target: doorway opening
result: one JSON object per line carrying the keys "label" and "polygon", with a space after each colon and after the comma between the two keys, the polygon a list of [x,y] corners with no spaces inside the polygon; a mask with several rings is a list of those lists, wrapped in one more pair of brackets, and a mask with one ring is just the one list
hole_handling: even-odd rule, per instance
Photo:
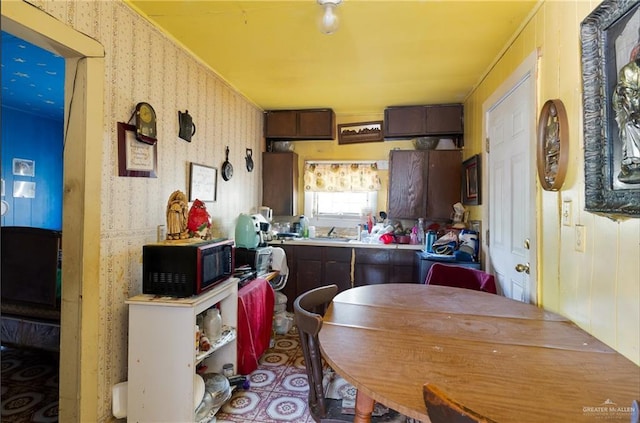
{"label": "doorway opening", "polygon": [[97,372],[97,361],[99,307],[97,294],[99,283],[100,197],[101,165],[101,146],[92,146],[90,140],[99,140],[103,138],[104,49],[98,42],[75,30],[25,1],[4,2],[0,24],[4,31],[58,55],[65,60],[64,130],[62,224],[62,249],[64,253],[61,268],[62,286],[60,320],[60,360],[59,421],[92,421],[97,414],[97,388],[94,376]]}

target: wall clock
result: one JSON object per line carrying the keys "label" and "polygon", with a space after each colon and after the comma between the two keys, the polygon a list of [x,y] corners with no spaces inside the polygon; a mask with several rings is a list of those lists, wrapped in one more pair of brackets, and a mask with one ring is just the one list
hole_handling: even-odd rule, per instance
{"label": "wall clock", "polygon": [[140,141],[152,145],[156,143],[157,141],[156,114],[152,106],[149,103],[141,102],[136,105],[135,111],[136,123],[135,121],[136,133],[136,138]]}
{"label": "wall clock", "polygon": [[538,120],[537,141],[537,167],[539,179],[543,189],[550,191],[558,191],[563,185],[566,174],[568,163],[569,136],[568,131],[568,124],[566,112],[562,100],[554,99],[546,101],[543,106]]}

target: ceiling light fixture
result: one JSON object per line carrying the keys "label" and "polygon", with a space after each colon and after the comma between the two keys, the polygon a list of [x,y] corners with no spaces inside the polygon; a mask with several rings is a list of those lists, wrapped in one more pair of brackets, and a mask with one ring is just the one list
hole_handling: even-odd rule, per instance
{"label": "ceiling light fixture", "polygon": [[322,5],[323,11],[319,24],[320,30],[323,33],[328,35],[333,33],[338,30],[339,22],[339,17],[335,14],[335,10],[342,0],[317,0],[318,4]]}

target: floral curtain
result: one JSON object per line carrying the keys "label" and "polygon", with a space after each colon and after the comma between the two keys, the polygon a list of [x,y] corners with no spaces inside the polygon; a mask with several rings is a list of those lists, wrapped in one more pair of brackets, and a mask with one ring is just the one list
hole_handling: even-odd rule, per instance
{"label": "floral curtain", "polygon": [[305,191],[319,192],[341,192],[348,191],[352,192],[375,191],[380,189],[381,185],[376,163],[314,163],[305,163],[304,174],[304,187]]}

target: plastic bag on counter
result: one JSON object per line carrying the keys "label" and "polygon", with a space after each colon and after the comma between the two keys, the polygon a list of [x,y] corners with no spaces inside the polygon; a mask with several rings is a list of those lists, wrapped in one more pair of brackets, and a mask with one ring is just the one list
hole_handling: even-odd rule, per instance
{"label": "plastic bag on counter", "polygon": [[458,236],[455,232],[451,231],[436,240],[433,244],[432,248],[434,253],[438,254],[449,255],[453,255],[458,246]]}

